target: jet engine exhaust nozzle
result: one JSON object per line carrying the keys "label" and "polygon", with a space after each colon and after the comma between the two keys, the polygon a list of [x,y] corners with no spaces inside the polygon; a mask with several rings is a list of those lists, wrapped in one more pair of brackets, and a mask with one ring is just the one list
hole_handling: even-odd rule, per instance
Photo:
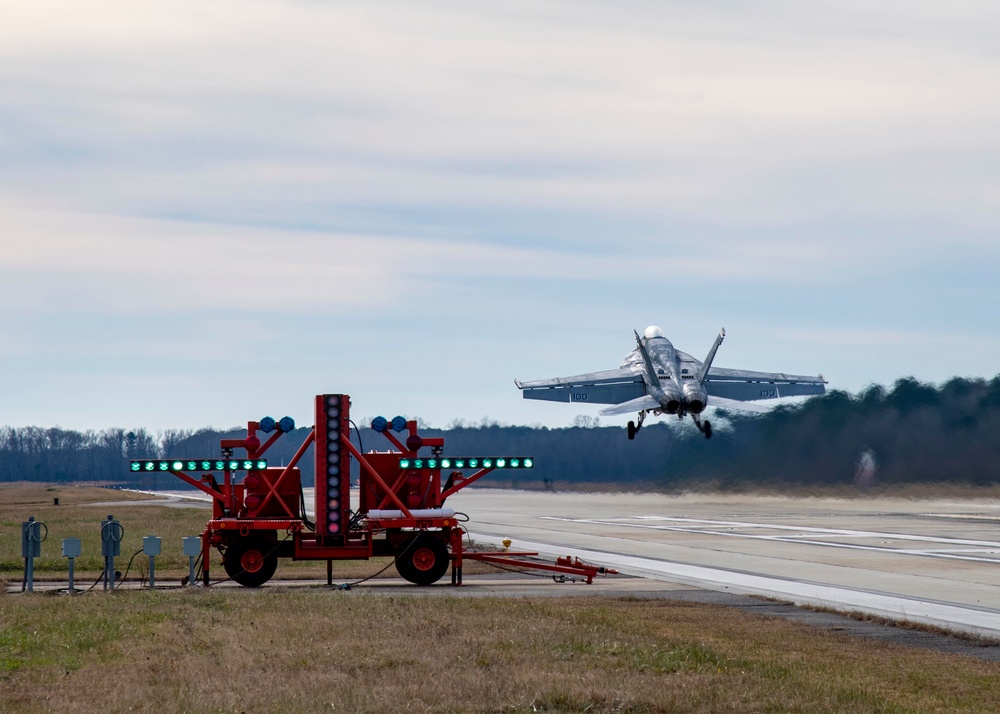
{"label": "jet engine exhaust nozzle", "polygon": [[704,409],[707,403],[707,394],[704,388],[699,385],[690,383],[684,385],[684,392],[685,406],[688,412],[695,414],[700,414]]}

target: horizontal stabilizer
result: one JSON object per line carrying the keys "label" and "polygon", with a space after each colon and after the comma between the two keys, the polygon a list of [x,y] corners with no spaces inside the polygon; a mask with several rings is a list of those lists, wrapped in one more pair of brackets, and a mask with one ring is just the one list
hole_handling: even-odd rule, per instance
{"label": "horizontal stabilizer", "polygon": [[758,413],[765,413],[774,408],[775,404],[764,404],[759,402],[743,401],[714,396],[710,396],[708,400],[707,406],[728,409],[728,410]]}
{"label": "horizontal stabilizer", "polygon": [[662,405],[655,399],[651,396],[647,395],[642,397],[621,403],[599,410],[598,414],[602,416],[610,416],[643,411],[648,410],[661,409]]}
{"label": "horizontal stabilizer", "polygon": [[580,404],[617,404],[641,396],[646,392],[642,376],[638,370],[620,368],[566,377],[527,381],[515,380],[515,384],[522,392],[522,396],[526,399],[569,402]]}

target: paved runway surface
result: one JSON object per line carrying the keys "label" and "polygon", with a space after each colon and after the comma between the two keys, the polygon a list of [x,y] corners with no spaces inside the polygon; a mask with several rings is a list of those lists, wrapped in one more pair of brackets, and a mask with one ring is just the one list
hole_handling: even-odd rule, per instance
{"label": "paved runway surface", "polygon": [[468,528],[479,540],[494,542],[510,536],[518,547],[553,554],[569,554],[631,574],[732,593],[764,595],[803,604],[858,611],[931,624],[992,637],[1000,637],[1000,501],[873,499],[793,499],[736,495],[690,495],[541,493],[469,488],[449,499],[448,505],[471,515]]}
{"label": "paved runway surface", "polygon": [[920,622],[1000,639],[1000,501],[941,499],[915,500],[883,498],[834,499],[705,494],[686,495],[545,493],[494,489],[467,489],[451,497],[447,505],[471,516],[467,528],[478,542],[499,543],[505,536],[514,540],[513,549],[527,549],[554,556],[568,554],[636,576],[726,593],[767,596],[796,603]]}

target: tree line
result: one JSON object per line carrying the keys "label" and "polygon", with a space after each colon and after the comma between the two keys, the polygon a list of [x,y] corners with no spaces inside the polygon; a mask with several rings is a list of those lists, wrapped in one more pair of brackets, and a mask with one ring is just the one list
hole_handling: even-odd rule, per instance
{"label": "tree line", "polygon": [[[508,426],[487,420],[471,425],[456,422],[443,429],[421,427],[421,435],[445,437],[448,455],[533,455],[536,467],[529,471],[497,471],[484,478],[483,485],[541,488],[577,484],[616,484],[624,488],[667,488],[774,483],[818,485],[898,483],[950,481],[972,485],[995,484],[1000,478],[1000,376],[991,380],[955,378],[939,386],[909,378],[899,379],[890,389],[876,384],[856,394],[836,390],[793,406],[781,406],[761,415],[719,410],[713,416],[714,436],[706,441],[688,421],[674,418],[650,419],[633,442],[628,440],[622,427],[602,427],[596,419],[580,415],[570,427]],[[183,483],[169,474],[132,474],[127,463],[134,458],[176,458],[218,456],[220,438],[240,438],[245,429],[166,430],[155,434],[141,428],[78,432],[55,427],[0,427],[0,481],[101,482],[148,488],[181,488]],[[272,465],[286,465],[310,430],[299,429],[280,438],[266,455]],[[384,438],[364,426],[352,432],[352,440],[362,451],[389,448]],[[311,447],[300,463],[306,485],[313,483]]]}

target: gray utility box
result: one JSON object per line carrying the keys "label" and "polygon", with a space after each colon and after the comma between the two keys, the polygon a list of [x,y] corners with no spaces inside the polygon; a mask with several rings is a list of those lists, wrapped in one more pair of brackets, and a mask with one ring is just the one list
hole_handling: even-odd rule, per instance
{"label": "gray utility box", "polygon": [[189,536],[182,539],[183,547],[183,555],[190,557],[197,557],[201,554],[202,544],[202,540],[200,536]]}
{"label": "gray utility box", "polygon": [[82,550],[81,540],[79,538],[71,537],[62,540],[62,556],[66,558],[77,558],[81,556]]}

